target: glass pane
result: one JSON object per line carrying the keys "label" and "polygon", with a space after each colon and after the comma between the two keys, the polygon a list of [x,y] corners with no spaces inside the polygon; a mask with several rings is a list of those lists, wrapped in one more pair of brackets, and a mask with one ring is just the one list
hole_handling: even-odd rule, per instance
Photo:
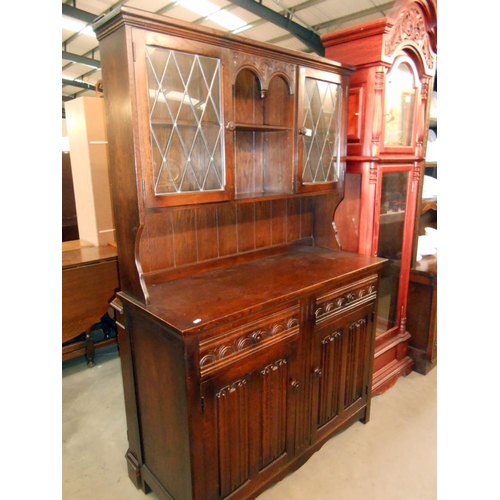
{"label": "glass pane", "polygon": [[338,107],[341,93],[337,84],[306,77],[304,91],[304,120],[302,125],[306,130],[306,134],[302,136],[304,149],[303,184],[311,183],[334,182],[338,181],[339,155],[339,121],[340,115]]}
{"label": "glass pane", "polygon": [[151,140],[155,194],[161,194],[222,190],[225,183],[223,163],[220,66],[218,59],[153,47],[147,47],[148,84]]}
{"label": "glass pane", "polygon": [[389,263],[384,269],[381,276],[377,325],[377,334],[383,333],[397,324],[397,303],[399,287],[400,262],[402,254],[403,237],[406,215],[407,192],[409,172],[391,172],[383,174],[380,210],[378,247],[377,256],[389,259]]}
{"label": "glass pane", "polygon": [[379,301],[377,311],[376,332],[376,336],[380,335],[397,325],[397,304],[399,284],[399,273],[400,267],[391,262],[384,267],[381,273],[379,291]]}
{"label": "glass pane", "polygon": [[397,65],[388,73],[386,81],[385,108],[385,127],[384,144],[387,146],[412,146],[412,141],[415,106],[416,85],[412,68],[406,63],[402,63]]}

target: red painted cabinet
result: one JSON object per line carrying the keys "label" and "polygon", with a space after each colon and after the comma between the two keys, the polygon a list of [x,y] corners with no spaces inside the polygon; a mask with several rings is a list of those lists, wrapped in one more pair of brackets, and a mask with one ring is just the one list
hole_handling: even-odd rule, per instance
{"label": "red painted cabinet", "polygon": [[411,371],[413,362],[407,353],[409,340],[412,332],[407,329],[408,286],[412,261],[412,246],[419,188],[424,168],[424,142],[427,104],[436,67],[436,3],[432,0],[399,0],[385,18],[322,36],[327,57],[357,67],[352,76],[348,101],[347,160],[345,179],[345,197],[336,210],[334,219],[341,249],[390,259],[381,276],[379,308],[376,320],[376,338],[373,383],[373,394],[382,393],[394,384],[400,375],[406,375]]}

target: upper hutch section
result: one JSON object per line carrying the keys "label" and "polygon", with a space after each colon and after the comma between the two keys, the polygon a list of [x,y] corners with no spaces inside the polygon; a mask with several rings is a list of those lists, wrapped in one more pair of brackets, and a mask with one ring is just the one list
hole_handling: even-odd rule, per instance
{"label": "upper hutch section", "polygon": [[423,138],[426,127],[425,118],[426,104],[432,91],[430,87],[436,68],[437,37],[436,24],[437,7],[434,0],[397,0],[387,17],[321,36],[328,57],[356,66],[356,72],[352,75],[349,97],[348,126],[348,156],[409,155],[418,160],[423,158]]}
{"label": "upper hutch section", "polygon": [[[130,65],[127,81],[131,87],[132,108],[138,132],[137,165],[145,208],[291,194],[319,190],[328,190],[340,181],[342,157],[345,153],[345,144],[342,139],[345,91],[352,68],[322,58],[284,50],[205,28],[128,8],[122,8],[97,22],[95,27],[103,56],[103,72],[107,72],[106,53],[109,40],[121,36],[115,32],[124,30],[125,55]],[[115,91],[107,74],[108,94]]]}
{"label": "upper hutch section", "polygon": [[[348,86],[353,68],[322,57],[292,51],[131,8],[121,7],[96,22],[94,28],[99,38],[107,118],[111,181],[115,206],[119,259],[128,264],[120,267],[122,290],[148,302],[147,280],[157,282],[170,276],[186,275],[210,262],[220,267],[223,257],[241,261],[240,256],[258,250],[292,244],[304,238],[314,240],[312,216],[315,204],[304,198],[314,195],[342,194],[345,165]],[[280,213],[285,218],[278,224],[286,229],[287,237],[277,238],[281,232],[256,229],[276,222]],[[296,237],[289,236],[294,225],[290,219],[296,212],[301,221]],[[226,248],[232,239],[221,239],[228,234],[238,235],[230,251]],[[159,250],[158,241],[169,241]]]}

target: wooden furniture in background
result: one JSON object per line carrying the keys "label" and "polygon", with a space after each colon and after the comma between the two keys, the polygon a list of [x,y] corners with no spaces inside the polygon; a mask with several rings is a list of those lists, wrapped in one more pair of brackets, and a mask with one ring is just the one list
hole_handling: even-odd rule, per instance
{"label": "wooden furniture in background", "polygon": [[408,352],[414,363],[413,370],[425,375],[437,365],[437,255],[431,255],[422,258],[411,270],[410,275],[408,298],[407,325],[411,335]]}
{"label": "wooden furniture in background", "polygon": [[[420,261],[417,260],[418,238],[425,235],[425,227],[437,229],[437,209],[438,203],[437,196],[428,197],[423,188],[423,183],[421,183],[418,195],[416,228],[413,245],[414,263],[410,272],[410,277],[408,297],[407,322],[408,328],[411,333],[408,352],[414,363],[413,370],[425,375],[437,365],[437,254],[424,256]],[[428,148],[426,150],[425,175],[437,179],[438,165],[435,156],[435,150],[429,162]],[[437,115],[433,115],[429,112],[427,123],[428,131],[433,130],[437,135]],[[433,87],[437,93],[437,76],[435,75]],[[434,111],[438,110],[436,104]]]}
{"label": "wooden furniture in background", "polygon": [[107,146],[103,99],[98,97],[80,97],[69,101],[65,104],[66,122],[70,148],[72,174],[78,224],[79,238],[89,242],[95,246],[103,246],[115,241],[114,225],[109,184]]}
{"label": "wooden furniture in background", "polygon": [[111,186],[116,225],[121,290],[113,303],[117,310],[129,447],[126,456],[131,481],[146,492],[151,488],[160,499],[251,499],[306,461],[329,437],[357,421],[369,420],[374,340],[373,320],[379,287],[379,273],[386,259],[339,251],[332,224],[333,214],[343,195],[347,87],[352,68],[322,58],[290,51],[122,6],[93,25],[99,39],[108,132]]}
{"label": "wooden furniture in background", "polygon": [[338,61],[356,66],[356,71],[352,74],[349,95],[346,194],[334,217],[342,249],[388,258],[390,263],[382,273],[377,325],[373,385],[373,394],[380,394],[395,384],[399,376],[409,374],[413,363],[407,352],[411,332],[407,324],[408,287],[412,262],[412,246],[420,179],[423,178],[427,103],[432,89],[431,84],[436,69],[437,33],[437,8],[435,0],[397,0],[387,17],[321,36],[326,56]]}
{"label": "wooden furniture in background", "polygon": [[[95,350],[116,342],[116,338],[105,338],[97,343],[92,340],[92,329],[108,311],[111,302],[119,288],[116,249],[110,246],[95,247],[85,245],[77,249],[73,244],[70,249],[65,251],[63,243],[62,265],[62,361],[85,354],[89,366],[93,366],[94,362]],[[85,333],[85,340],[70,342],[70,341]]]}
{"label": "wooden furniture in background", "polygon": [[62,242],[77,240],[79,239],[78,224],[73,182],[70,156],[69,152],[62,152]]}

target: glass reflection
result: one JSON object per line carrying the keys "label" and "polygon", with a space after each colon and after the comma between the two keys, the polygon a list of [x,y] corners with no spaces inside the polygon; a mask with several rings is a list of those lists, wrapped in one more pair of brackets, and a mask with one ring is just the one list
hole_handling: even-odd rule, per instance
{"label": "glass reflection", "polygon": [[305,130],[303,137],[304,152],[303,183],[337,182],[339,165],[338,159],[339,151],[339,122],[340,114],[338,109],[340,96],[339,85],[329,82],[310,78],[306,78],[304,92],[304,121],[302,125]]}
{"label": "glass reflection", "polygon": [[399,288],[400,262],[402,254],[404,230],[405,223],[409,172],[387,172],[383,174],[382,181],[381,199],[379,223],[379,232],[377,256],[389,259],[389,263],[383,270],[381,275],[377,324],[377,336],[397,325],[397,305]]}
{"label": "glass reflection", "polygon": [[387,146],[412,146],[413,127],[415,110],[416,83],[413,70],[409,64],[404,62],[395,65],[389,73],[386,78],[385,109],[385,125],[384,144]]}
{"label": "glass reflection", "polygon": [[147,47],[148,85],[151,141],[155,194],[161,194],[221,190],[225,182],[223,164],[220,67],[220,60],[207,57],[154,47]]}

